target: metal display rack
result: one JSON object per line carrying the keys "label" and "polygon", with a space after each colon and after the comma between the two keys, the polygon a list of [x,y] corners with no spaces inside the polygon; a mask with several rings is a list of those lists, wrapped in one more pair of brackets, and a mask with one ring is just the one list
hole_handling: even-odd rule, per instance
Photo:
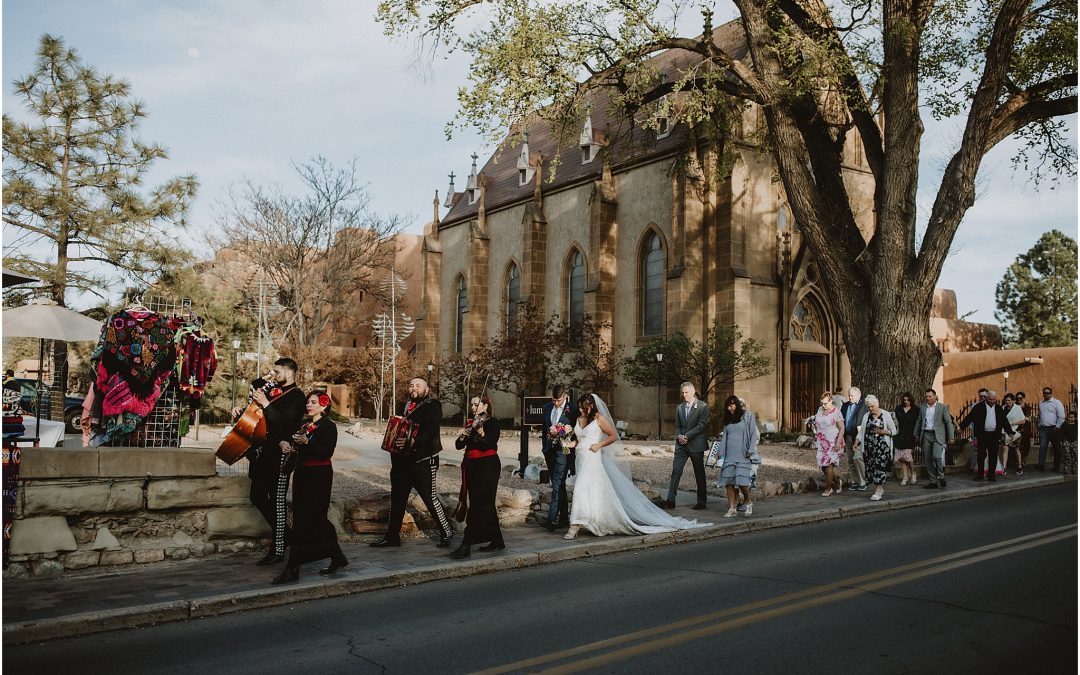
{"label": "metal display rack", "polygon": [[[177,378],[170,377],[168,384],[151,411],[132,433],[115,436],[111,445],[115,447],[136,447],[141,448],[164,447],[178,447],[182,444],[180,430],[183,413]],[[177,299],[158,296],[133,296],[132,302],[160,315],[169,316],[193,316],[191,299],[187,298]]]}

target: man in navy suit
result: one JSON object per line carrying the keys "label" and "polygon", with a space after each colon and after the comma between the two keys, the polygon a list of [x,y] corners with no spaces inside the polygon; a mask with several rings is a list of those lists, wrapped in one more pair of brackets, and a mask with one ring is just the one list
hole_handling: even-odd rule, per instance
{"label": "man in navy suit", "polygon": [[1013,429],[1007,420],[1007,416],[1002,406],[998,404],[996,391],[987,391],[986,398],[974,406],[962,422],[960,428],[965,428],[970,424],[977,440],[977,457],[974,480],[978,481],[983,480],[983,464],[985,458],[987,462],[986,479],[994,482],[998,458],[998,449],[1004,435],[1012,435]]}
{"label": "man in navy suit", "polygon": [[551,502],[547,519],[541,521],[541,525],[551,532],[557,527],[569,526],[569,511],[565,483],[571,458],[558,441],[550,433],[552,427],[557,424],[562,424],[572,428],[578,415],[576,406],[571,403],[563,385],[553,385],[551,393],[551,401],[543,405],[544,431],[542,438],[542,448],[549,472],[551,484]]}

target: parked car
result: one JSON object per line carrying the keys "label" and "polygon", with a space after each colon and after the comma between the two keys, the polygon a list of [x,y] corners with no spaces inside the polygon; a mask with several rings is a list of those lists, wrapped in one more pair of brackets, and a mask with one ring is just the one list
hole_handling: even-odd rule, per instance
{"label": "parked car", "polygon": [[[67,433],[81,433],[80,422],[84,397],[65,395],[64,400],[64,420]],[[35,407],[37,403],[37,379],[22,379],[16,378],[21,390],[20,405],[28,414],[36,414]],[[41,402],[44,409],[50,409],[51,391],[46,384],[43,389]]]}

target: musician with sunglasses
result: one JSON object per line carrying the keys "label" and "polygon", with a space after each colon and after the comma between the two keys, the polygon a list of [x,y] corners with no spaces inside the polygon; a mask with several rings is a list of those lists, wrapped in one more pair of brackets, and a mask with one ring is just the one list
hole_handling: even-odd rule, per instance
{"label": "musician with sunglasses", "polygon": [[432,395],[427,380],[422,377],[415,377],[408,382],[409,399],[401,405],[400,415],[417,427],[415,438],[411,440],[407,451],[392,453],[391,458],[391,506],[386,534],[379,540],[368,545],[375,547],[397,547],[401,545],[400,532],[409,495],[415,489],[438,524],[441,536],[437,547],[448,548],[454,534],[436,489],[436,476],[441,448],[440,429],[442,418],[441,402]]}

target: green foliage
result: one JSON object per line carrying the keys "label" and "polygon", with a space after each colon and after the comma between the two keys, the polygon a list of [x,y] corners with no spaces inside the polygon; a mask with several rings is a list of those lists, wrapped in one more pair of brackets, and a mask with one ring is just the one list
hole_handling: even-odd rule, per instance
{"label": "green foliage", "polygon": [[994,315],[1001,323],[1006,343],[1012,347],[1044,347],[1077,345],[1077,273],[1078,257],[1076,241],[1056,229],[1043,234],[1035,245],[1025,253],[1021,254],[1008,269],[996,288],[997,309]]}
{"label": "green foliage", "polygon": [[[740,380],[751,379],[768,374],[772,370],[769,359],[761,355],[764,345],[760,340],[743,339],[739,327],[723,325],[718,321],[712,326],[703,340],[692,339],[681,332],[649,341],[623,362],[623,376],[636,386],[657,386],[658,373],[662,385],[673,387],[687,381],[694,383],[702,399],[707,400],[718,389],[725,388]],[[663,358],[658,368],[656,356],[659,352]]]}
{"label": "green foliage", "polygon": [[[19,121],[5,113],[3,119],[4,223],[19,233],[5,242],[4,266],[44,280],[44,285],[29,292],[48,295],[63,306],[68,289],[90,292],[104,299],[115,275],[147,283],[164,271],[184,264],[190,257],[174,234],[185,225],[184,214],[198,187],[194,175],[175,177],[143,195],[141,182],[156,161],[168,157],[162,145],[142,142],[135,133],[145,113],[143,104],[132,97],[129,84],[85,65],[75,51],[53,36],[42,36],[34,72],[14,82],[15,98],[25,104],[30,121]],[[44,246],[49,249],[48,261],[30,253]],[[14,292],[26,295],[25,285]]]}

